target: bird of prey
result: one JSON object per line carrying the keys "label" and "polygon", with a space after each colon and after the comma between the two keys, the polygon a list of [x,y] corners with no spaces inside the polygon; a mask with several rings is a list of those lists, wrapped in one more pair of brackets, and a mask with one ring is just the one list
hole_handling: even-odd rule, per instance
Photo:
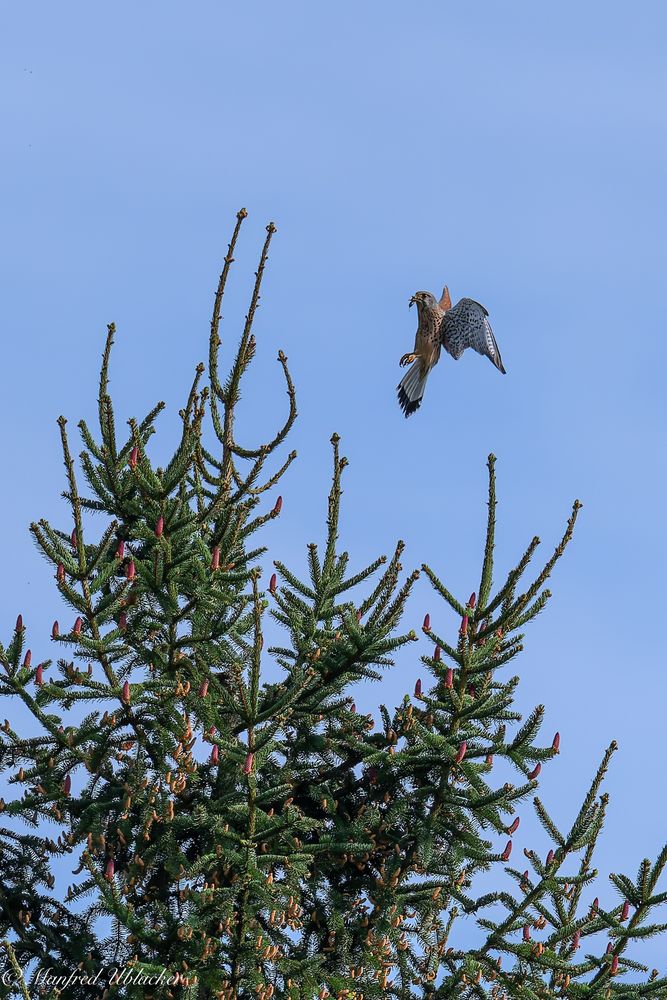
{"label": "bird of prey", "polygon": [[399,403],[407,418],[419,408],[430,371],[438,362],[442,346],[457,361],[468,347],[485,356],[505,375],[505,370],[494,335],[488,320],[488,313],[484,306],[469,298],[462,298],[452,307],[449,292],[446,285],[439,302],[431,292],[417,291],[410,300],[410,306],[417,304],[418,324],[413,352],[402,355],[400,366],[412,365],[397,387]]}

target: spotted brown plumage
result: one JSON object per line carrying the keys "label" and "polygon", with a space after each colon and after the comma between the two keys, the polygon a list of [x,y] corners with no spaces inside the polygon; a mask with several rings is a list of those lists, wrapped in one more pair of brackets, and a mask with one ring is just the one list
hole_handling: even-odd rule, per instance
{"label": "spotted brown plumage", "polygon": [[501,373],[505,374],[500,352],[488,319],[488,313],[484,306],[469,298],[463,298],[452,308],[448,290],[445,286],[441,299],[437,301],[431,292],[419,291],[410,299],[410,305],[417,304],[418,324],[413,352],[403,355],[400,366],[412,365],[397,387],[399,403],[406,417],[419,409],[429,373],[438,361],[442,346],[457,361],[468,347],[489,358]]}

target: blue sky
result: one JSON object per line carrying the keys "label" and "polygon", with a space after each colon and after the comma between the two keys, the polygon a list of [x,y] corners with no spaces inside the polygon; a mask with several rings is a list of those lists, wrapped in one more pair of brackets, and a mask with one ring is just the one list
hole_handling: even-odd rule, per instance
{"label": "blue sky", "polygon": [[[667,810],[658,793],[663,746],[665,661],[658,630],[665,599],[664,320],[667,11],[662,3],[472,3],[228,4],[203,0],[196,4],[6,5],[0,15],[0,85],[2,178],[0,445],[4,471],[0,630],[6,639],[20,610],[36,657],[49,655],[48,632],[59,607],[49,574],[26,533],[30,519],[64,518],[63,475],[55,419],[62,411],[75,422],[94,413],[98,362],[107,321],[119,324],[112,385],[121,414],[142,414],[160,397],[170,404],[154,452],[169,448],[194,365],[205,356],[212,294],[237,208],[249,208],[222,331],[229,350],[237,337],[266,221],[278,224],[257,325],[259,356],[246,397],[247,438],[274,424],[284,401],[274,354],[286,350],[298,390],[300,418],[292,436],[300,458],[284,481],[285,513],[268,538],[272,554],[300,567],[307,542],[321,536],[330,469],[329,436],[337,429],[352,465],[346,474],[343,538],[357,566],[404,537],[407,567],[428,560],[463,599],[476,585],[485,513],[485,456],[499,456],[499,571],[510,566],[534,532],[544,537],[545,556],[558,538],[575,495],[585,503],[575,541],[554,576],[552,604],[530,631],[522,666],[521,706],[547,705],[547,736],[562,731],[561,757],[545,771],[541,794],[563,824],[571,817],[605,746],[615,737],[621,745],[609,780],[612,802],[599,868],[632,870],[667,839]],[[441,359],[418,414],[406,422],[395,403],[398,357],[412,347],[415,317],[406,304],[417,287],[439,291],[446,281],[454,299],[470,294],[488,307],[508,373],[503,379],[484,358]],[[410,691],[419,668],[410,659],[356,700],[365,710]],[[445,616],[422,583],[407,624]],[[657,965],[662,948],[655,942],[643,954]]]}

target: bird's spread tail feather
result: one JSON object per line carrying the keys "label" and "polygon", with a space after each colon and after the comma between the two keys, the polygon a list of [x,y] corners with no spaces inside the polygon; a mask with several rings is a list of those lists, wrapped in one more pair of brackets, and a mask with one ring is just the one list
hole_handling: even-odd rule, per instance
{"label": "bird's spread tail feather", "polygon": [[422,374],[421,360],[417,359],[411,366],[397,387],[399,403],[406,417],[415,412],[420,406],[429,372]]}

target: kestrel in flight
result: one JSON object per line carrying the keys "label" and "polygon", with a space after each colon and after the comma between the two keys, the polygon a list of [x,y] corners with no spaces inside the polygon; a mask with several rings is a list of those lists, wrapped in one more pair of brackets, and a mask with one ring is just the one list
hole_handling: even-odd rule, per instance
{"label": "kestrel in flight", "polygon": [[469,298],[461,298],[453,308],[448,290],[446,286],[439,302],[431,292],[417,291],[410,300],[410,306],[416,302],[418,315],[418,325],[413,352],[402,356],[400,366],[412,365],[397,387],[399,403],[406,417],[415,412],[420,406],[429,372],[438,362],[442,346],[457,361],[468,347],[485,356],[505,375],[505,370],[494,335],[488,320],[488,313],[484,306]]}

